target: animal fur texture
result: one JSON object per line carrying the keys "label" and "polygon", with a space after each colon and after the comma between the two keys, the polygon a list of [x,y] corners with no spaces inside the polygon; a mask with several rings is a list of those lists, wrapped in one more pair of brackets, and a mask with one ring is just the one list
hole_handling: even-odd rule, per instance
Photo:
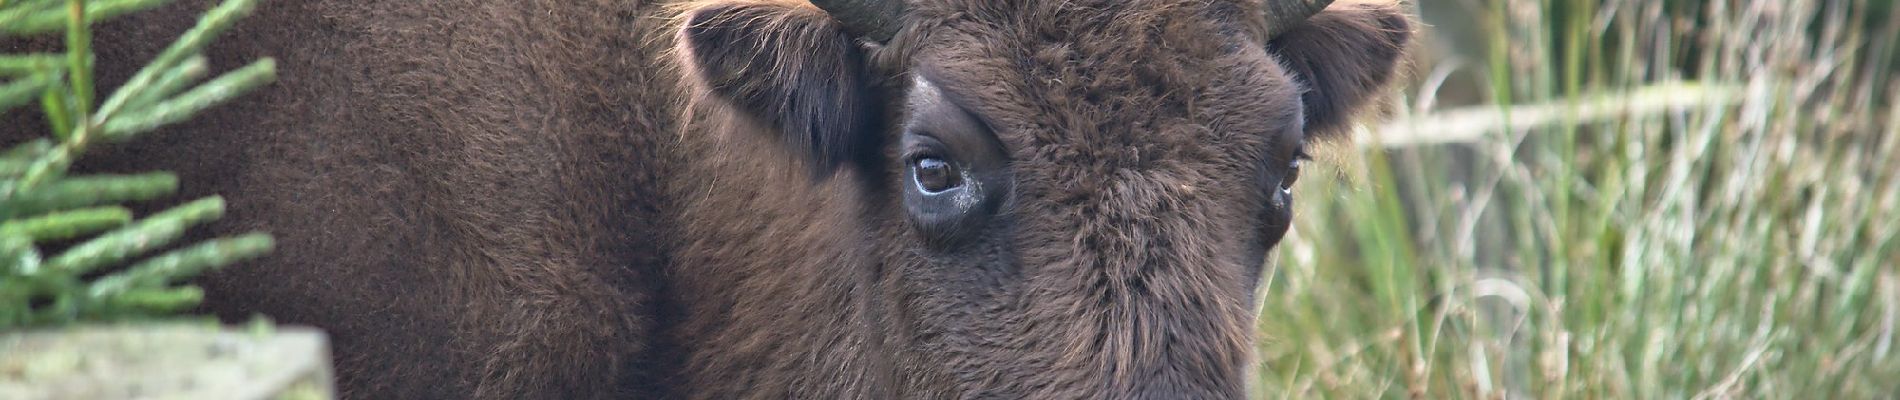
{"label": "animal fur texture", "polygon": [[[1287,198],[1275,195],[1307,141],[1339,136],[1354,118],[1377,113],[1373,100],[1392,79],[1412,33],[1400,4],[1346,0],[1277,38],[1266,37],[1258,3],[1234,0],[915,0],[889,43],[864,43],[808,3],[782,1],[308,0],[268,2],[210,49],[214,66],[269,56],[279,58],[279,83],[129,146],[102,149],[81,164],[94,171],[172,170],[180,174],[185,198],[221,193],[231,201],[229,216],[204,234],[260,230],[276,234],[279,250],[264,259],[205,276],[209,311],[233,321],[259,313],[329,331],[345,398],[862,398],[1237,398],[1244,395],[1252,340],[1251,304],[1265,254],[1287,229]],[[949,232],[919,225],[906,199],[910,140],[938,121],[961,121],[932,139],[994,161],[975,181],[995,191]],[[100,27],[102,83],[120,82],[160,48],[149,40],[181,33],[208,1],[189,0]],[[34,115],[18,110],[5,115],[0,144],[15,143],[45,130]],[[47,47],[48,42],[0,43],[8,51]]]}

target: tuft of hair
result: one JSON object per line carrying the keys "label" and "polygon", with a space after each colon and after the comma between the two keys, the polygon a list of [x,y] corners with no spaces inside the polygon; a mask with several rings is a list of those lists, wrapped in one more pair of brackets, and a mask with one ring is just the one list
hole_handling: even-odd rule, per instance
{"label": "tuft of hair", "polygon": [[1349,136],[1355,117],[1381,112],[1371,103],[1382,96],[1400,73],[1402,61],[1413,37],[1412,22],[1399,2],[1369,0],[1365,1],[1341,1],[1310,18],[1305,23],[1270,40],[1267,47],[1305,87],[1302,97],[1305,109],[1307,137],[1323,139]]}
{"label": "tuft of hair", "polygon": [[715,98],[774,132],[795,153],[806,154],[816,174],[825,175],[875,147],[869,130],[876,110],[869,109],[862,51],[855,40],[821,10],[802,2],[740,0],[691,2],[685,6],[676,51],[697,95]]}

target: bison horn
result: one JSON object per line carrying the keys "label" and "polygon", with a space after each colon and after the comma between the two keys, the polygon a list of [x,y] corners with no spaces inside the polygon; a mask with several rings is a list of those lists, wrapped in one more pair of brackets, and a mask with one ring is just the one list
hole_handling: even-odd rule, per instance
{"label": "bison horn", "polygon": [[844,26],[848,32],[871,41],[881,43],[887,42],[895,36],[898,30],[900,18],[906,9],[903,0],[810,0],[811,4],[825,11]]}
{"label": "bison horn", "polygon": [[1334,0],[1266,0],[1264,5],[1269,38],[1275,37],[1290,30],[1327,7],[1331,4]]}

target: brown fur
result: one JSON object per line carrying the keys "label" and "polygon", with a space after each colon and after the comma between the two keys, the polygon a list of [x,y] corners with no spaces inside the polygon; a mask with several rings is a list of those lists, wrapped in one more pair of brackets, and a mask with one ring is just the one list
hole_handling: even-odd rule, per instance
{"label": "brown fur", "polygon": [[[240,102],[127,147],[95,154],[88,168],[118,171],[159,167],[182,173],[187,197],[221,193],[232,201],[230,216],[211,231],[272,231],[281,244],[271,257],[206,277],[210,310],[234,319],[256,312],[330,331],[345,397],[358,398],[1215,398],[1242,396],[1253,321],[1248,307],[1263,254],[1285,228],[1284,206],[1271,193],[1306,136],[1335,132],[1385,84],[1410,32],[1392,4],[1343,2],[1308,25],[1269,41],[1251,3],[1201,0],[918,1],[896,40],[864,47],[806,4],[755,0],[684,3],[443,0],[433,1],[271,1],[212,49],[214,65],[270,56],[280,58],[281,82]],[[989,127],[982,137],[1007,156],[1007,192],[992,214],[953,241],[929,241],[905,217],[900,127],[920,117],[906,107],[921,77]],[[101,39],[174,37],[207,2],[190,2],[106,25]],[[105,44],[101,66],[148,59],[156,47]],[[37,134],[37,122],[0,127],[0,144]],[[120,81],[131,71],[114,68],[103,81]],[[18,111],[8,121],[35,120]]]}

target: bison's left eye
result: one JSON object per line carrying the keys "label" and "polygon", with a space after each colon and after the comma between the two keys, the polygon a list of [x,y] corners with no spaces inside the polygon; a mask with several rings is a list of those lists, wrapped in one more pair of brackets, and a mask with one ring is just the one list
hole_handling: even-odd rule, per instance
{"label": "bison's left eye", "polygon": [[1280,182],[1280,189],[1284,192],[1290,192],[1299,177],[1301,162],[1301,158],[1295,158],[1288,164],[1286,172]]}
{"label": "bison's left eye", "polygon": [[927,156],[917,158],[911,165],[915,182],[922,190],[932,193],[940,193],[961,185],[961,180],[954,165],[938,157]]}

